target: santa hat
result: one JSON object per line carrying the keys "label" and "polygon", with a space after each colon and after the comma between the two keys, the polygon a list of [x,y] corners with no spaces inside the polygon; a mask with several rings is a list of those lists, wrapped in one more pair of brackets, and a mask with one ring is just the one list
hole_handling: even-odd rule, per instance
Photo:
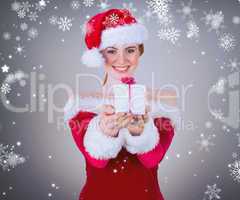
{"label": "santa hat", "polygon": [[104,65],[104,59],[100,51],[105,48],[111,46],[118,44],[124,44],[135,43],[140,44],[148,38],[148,32],[144,25],[139,23],[131,14],[127,9],[111,9],[104,12],[98,14],[92,17],[85,25],[85,42],[88,49],[83,53],[82,58],[82,63],[90,67],[99,67]]}

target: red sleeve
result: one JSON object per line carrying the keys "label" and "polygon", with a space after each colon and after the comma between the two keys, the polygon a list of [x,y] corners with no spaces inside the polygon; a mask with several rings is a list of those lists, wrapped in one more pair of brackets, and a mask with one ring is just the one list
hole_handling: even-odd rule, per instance
{"label": "red sleeve", "polygon": [[172,141],[174,134],[174,128],[169,118],[162,117],[160,118],[155,118],[154,120],[154,124],[157,128],[160,138],[160,139],[156,147],[150,151],[142,154],[137,154],[137,156],[138,158],[145,167],[150,168],[156,167],[161,161],[166,153]]}
{"label": "red sleeve", "polygon": [[81,151],[85,158],[92,166],[100,168],[104,168],[107,164],[109,159],[96,159],[91,156],[90,155],[86,150],[83,144],[83,139],[85,134],[88,127],[88,125],[92,118],[96,116],[97,115],[96,113],[84,111],[81,111],[67,122],[71,130],[73,138],[79,149]]}

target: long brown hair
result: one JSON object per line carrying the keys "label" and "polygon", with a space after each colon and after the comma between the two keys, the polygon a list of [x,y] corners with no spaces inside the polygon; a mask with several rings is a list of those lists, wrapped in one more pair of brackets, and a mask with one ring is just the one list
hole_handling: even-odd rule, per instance
{"label": "long brown hair", "polygon": [[[140,53],[140,55],[141,57],[144,52],[144,44],[139,44],[138,46]],[[108,74],[109,73],[105,72],[104,77],[102,82],[102,86],[104,86],[106,82],[108,77]]]}

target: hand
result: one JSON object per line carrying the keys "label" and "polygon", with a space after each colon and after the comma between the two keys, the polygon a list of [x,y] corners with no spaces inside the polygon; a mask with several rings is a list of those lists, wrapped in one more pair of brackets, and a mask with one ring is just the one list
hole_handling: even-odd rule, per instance
{"label": "hand", "polygon": [[124,127],[131,121],[132,117],[133,116],[129,113],[115,113],[115,110],[113,106],[111,105],[104,105],[100,114],[100,120],[99,125],[103,133],[109,136],[116,137],[117,137],[120,129]]}
{"label": "hand", "polygon": [[149,119],[148,111],[149,112],[151,107],[147,106],[145,112],[145,114],[143,115],[133,115],[132,114],[133,118],[129,124],[127,125],[128,131],[129,129],[130,134],[134,136],[141,135],[142,131],[143,133],[145,123],[147,123]]}

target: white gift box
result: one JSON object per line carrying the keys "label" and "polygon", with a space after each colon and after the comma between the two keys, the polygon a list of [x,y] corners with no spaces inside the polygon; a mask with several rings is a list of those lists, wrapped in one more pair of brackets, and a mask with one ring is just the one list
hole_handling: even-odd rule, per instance
{"label": "white gift box", "polygon": [[146,89],[145,85],[137,84],[129,84],[131,85],[125,84],[115,84],[117,85],[113,85],[114,101],[115,112],[130,112],[137,115],[138,114],[140,115],[145,114],[145,105],[146,101],[145,96]]}

